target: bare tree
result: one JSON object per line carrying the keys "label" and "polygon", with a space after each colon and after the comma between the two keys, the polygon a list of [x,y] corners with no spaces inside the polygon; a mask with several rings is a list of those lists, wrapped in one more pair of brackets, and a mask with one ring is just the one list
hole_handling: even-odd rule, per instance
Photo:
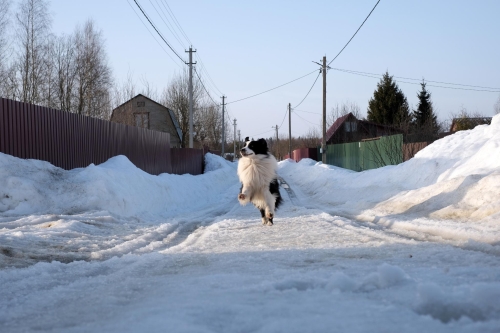
{"label": "bare tree", "polygon": [[[196,137],[196,141],[200,142],[202,146],[208,146],[212,150],[221,150],[222,130],[222,119],[220,107],[213,103],[210,104],[202,105],[199,110],[197,120],[195,124]],[[229,136],[229,128],[231,128],[229,121],[226,116],[225,121],[225,130],[227,139]]]}
{"label": "bare tree", "polygon": [[6,34],[7,36],[7,29],[9,21],[9,14],[10,0],[0,0],[0,96],[5,96],[6,92],[7,79],[6,76],[8,66],[6,58],[8,44]]}
{"label": "bare tree", "polygon": [[33,103],[42,103],[43,86],[46,82],[47,66],[47,57],[49,33],[51,23],[51,19],[48,12],[48,4],[46,0],[23,0],[19,5],[18,11],[16,15],[16,25],[17,23],[16,35],[18,44],[17,49],[17,56],[16,69],[18,73],[20,82],[20,94],[19,99],[24,102]]}
{"label": "bare tree", "polygon": [[[161,99],[161,104],[162,104],[174,111],[182,132],[182,143],[184,148],[189,142],[189,96],[188,92],[189,84],[189,78],[186,70],[174,77],[163,91]],[[200,106],[203,98],[203,89],[199,80],[193,80],[193,115],[194,123],[200,125],[198,121],[199,115],[202,109]]]}
{"label": "bare tree", "polygon": [[133,74],[129,69],[126,80],[121,83],[121,85],[114,85],[113,90],[113,109],[120,105],[131,99],[137,95],[137,88],[134,82]]}
{"label": "bare tree", "polygon": [[75,60],[74,37],[64,35],[55,39],[52,49],[51,56],[54,66],[55,78],[54,80],[55,108],[70,112],[75,112],[76,110],[74,105],[75,97],[77,65]]}
{"label": "bare tree", "polygon": [[450,115],[451,119],[451,123],[454,128],[450,128],[450,131],[456,131],[473,129],[475,126],[483,124],[488,124],[491,122],[491,118],[483,115],[477,111],[473,113],[469,112],[463,105],[460,111],[457,115],[453,113]]}
{"label": "bare tree", "polygon": [[326,125],[327,130],[337,119],[350,113],[352,113],[357,119],[361,119],[361,113],[359,105],[353,102],[347,101],[340,105],[337,103],[331,110],[329,114],[327,114]]}
{"label": "bare tree", "polygon": [[97,30],[92,20],[88,20],[83,27],[77,27],[75,32],[76,72],[76,113],[104,119],[109,119],[111,111],[111,97],[112,77],[111,70],[107,62],[107,56],[104,47],[104,41],[101,31]]}
{"label": "bare tree", "polygon": [[313,148],[317,147],[321,145],[321,141],[322,135],[318,127],[311,127],[306,133],[304,136],[299,137],[297,144],[299,145],[299,148]]}

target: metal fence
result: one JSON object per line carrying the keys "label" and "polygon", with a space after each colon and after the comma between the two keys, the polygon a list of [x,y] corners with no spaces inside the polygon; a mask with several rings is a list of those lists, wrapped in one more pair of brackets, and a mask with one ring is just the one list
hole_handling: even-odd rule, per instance
{"label": "metal fence", "polygon": [[0,152],[12,155],[20,158],[45,160],[56,166],[67,170],[80,167],[85,167],[92,163],[99,164],[116,155],[124,155],[137,167],[151,174],[157,175],[161,173],[187,173],[198,174],[202,173],[203,163],[203,150],[187,153],[177,153],[173,160],[170,145],[170,137],[168,133],[148,130],[43,107],[1,98],[0,103]]}
{"label": "metal fence", "polygon": [[[402,138],[402,134],[382,137],[371,140],[366,140],[361,142],[357,142],[341,144],[327,145],[326,156],[326,163],[355,171],[360,171],[377,168],[388,165],[395,165],[403,162],[403,153],[402,149],[403,143],[403,136]],[[321,160],[322,156],[318,151],[318,160]]]}

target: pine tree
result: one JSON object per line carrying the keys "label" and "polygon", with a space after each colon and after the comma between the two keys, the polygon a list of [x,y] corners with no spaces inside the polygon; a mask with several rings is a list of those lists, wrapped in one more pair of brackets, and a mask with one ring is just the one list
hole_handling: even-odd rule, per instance
{"label": "pine tree", "polygon": [[367,119],[370,121],[381,124],[402,127],[406,127],[405,125],[411,120],[411,116],[407,100],[404,94],[393,80],[393,78],[387,71],[381,80],[377,85],[377,90],[374,91],[374,96],[370,99],[367,112]]}
{"label": "pine tree", "polygon": [[421,91],[417,95],[419,100],[417,109],[413,111],[414,123],[417,131],[425,132],[427,134],[437,134],[439,128],[437,122],[437,118],[434,112],[432,103],[431,99],[431,95],[426,89],[426,83],[422,81],[421,86]]}

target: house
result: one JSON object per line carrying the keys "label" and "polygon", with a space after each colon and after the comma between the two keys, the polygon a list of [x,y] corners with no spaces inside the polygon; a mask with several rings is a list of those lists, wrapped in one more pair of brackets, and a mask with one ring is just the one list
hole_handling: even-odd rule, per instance
{"label": "house", "polygon": [[462,130],[467,130],[472,129],[477,126],[480,125],[487,124],[491,124],[492,118],[493,117],[472,117],[474,118],[466,117],[461,117],[459,118],[454,118],[450,127],[450,133],[453,133]]}
{"label": "house", "polygon": [[326,141],[327,145],[332,144],[337,144],[357,142],[389,135],[402,134],[401,130],[392,127],[358,119],[351,113],[348,114],[338,118],[326,132]]}
{"label": "house", "polygon": [[160,104],[141,94],[138,95],[114,109],[112,113],[110,121],[132,126],[135,126],[145,128],[156,131],[166,132],[170,134],[170,144],[172,148],[180,148],[182,144],[182,133],[177,118],[172,110]]}

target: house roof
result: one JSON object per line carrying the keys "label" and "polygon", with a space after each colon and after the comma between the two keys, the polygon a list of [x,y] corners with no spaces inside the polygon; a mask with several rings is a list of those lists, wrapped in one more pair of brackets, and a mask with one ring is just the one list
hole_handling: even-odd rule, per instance
{"label": "house roof", "polygon": [[179,124],[174,112],[169,108],[141,94],[139,94],[134,97],[118,106],[112,111],[114,114],[114,111],[120,108],[124,105],[130,102],[139,97],[142,97],[166,109],[167,110],[176,129],[176,131],[179,137],[179,139],[182,143],[182,131]]}
{"label": "house roof", "polygon": [[355,117],[353,118],[358,119],[351,113],[350,113],[338,118],[330,127],[326,133],[326,141],[328,142],[335,133],[349,117],[350,116]]}

